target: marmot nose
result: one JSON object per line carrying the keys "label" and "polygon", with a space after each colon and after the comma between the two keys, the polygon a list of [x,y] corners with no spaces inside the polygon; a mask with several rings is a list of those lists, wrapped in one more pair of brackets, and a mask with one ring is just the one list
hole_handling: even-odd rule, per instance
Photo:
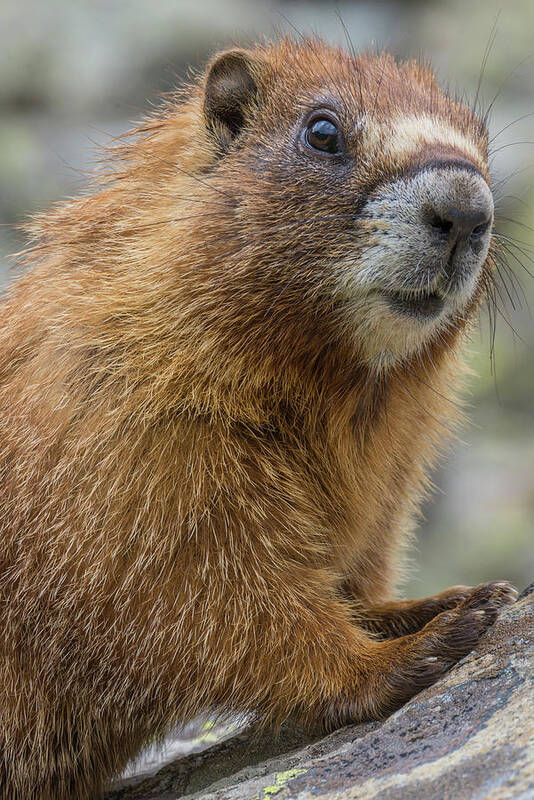
{"label": "marmot nose", "polygon": [[426,242],[427,253],[435,259],[435,267],[441,274],[441,278],[451,291],[474,275],[483,263],[488,251],[493,221],[494,204],[491,190],[481,174],[451,164],[439,169],[426,171],[419,178],[422,189],[421,220],[427,235]]}
{"label": "marmot nose", "polygon": [[439,208],[429,209],[428,221],[431,226],[436,229],[453,244],[482,236],[489,228],[492,221],[493,213],[492,204],[484,197],[476,196],[471,203],[467,202],[462,207],[452,204],[440,204]]}

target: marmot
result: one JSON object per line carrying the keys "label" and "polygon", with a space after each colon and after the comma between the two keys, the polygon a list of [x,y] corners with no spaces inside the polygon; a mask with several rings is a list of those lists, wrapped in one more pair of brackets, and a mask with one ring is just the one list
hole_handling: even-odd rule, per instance
{"label": "marmot", "polygon": [[289,718],[308,726],[332,726],[386,715],[433,681],[472,648],[516,590],[506,582],[454,588],[424,600],[393,600],[400,556],[437,450],[456,418],[453,396],[462,368],[457,354],[480,301],[493,282],[493,205],[488,174],[486,127],[471,109],[441,92],[430,69],[411,61],[398,64],[388,53],[354,56],[316,40],[283,41],[220,53],[197,81],[167,101],[113,152],[105,183],[36,219],[23,261],[31,268],[11,285],[0,312],[1,631],[0,796],[10,800],[83,800],[97,795],[146,742],[206,709],[247,712],[273,727]]}

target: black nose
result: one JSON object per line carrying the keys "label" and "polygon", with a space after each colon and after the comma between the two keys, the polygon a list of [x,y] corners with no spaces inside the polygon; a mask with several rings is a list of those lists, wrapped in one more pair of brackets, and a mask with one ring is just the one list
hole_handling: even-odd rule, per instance
{"label": "black nose", "polygon": [[492,220],[492,209],[489,203],[482,202],[477,198],[478,202],[472,206],[468,205],[463,207],[442,205],[439,209],[433,208],[429,210],[428,223],[442,234],[453,244],[481,236],[488,230]]}

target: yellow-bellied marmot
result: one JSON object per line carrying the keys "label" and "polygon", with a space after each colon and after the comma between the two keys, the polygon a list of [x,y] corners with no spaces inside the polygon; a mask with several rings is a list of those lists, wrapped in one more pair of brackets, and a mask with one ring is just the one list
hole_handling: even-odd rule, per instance
{"label": "yellow-bellied marmot", "polygon": [[108,184],[37,219],[25,260],[32,268],[12,285],[0,311],[0,469],[1,613],[0,796],[6,800],[82,800],[96,795],[148,739],[209,708],[255,712],[260,719],[275,724],[288,717],[329,726],[386,714],[437,678],[470,649],[516,590],[505,582],[453,589],[421,601],[392,601],[399,556],[434,457],[455,412],[449,399],[461,370],[457,349],[493,276],[492,243],[493,205],[488,176],[486,128],[470,109],[440,92],[431,71],[412,62],[397,65],[388,54],[354,57],[315,40],[220,53],[197,83],[175,95],[116,150]]}

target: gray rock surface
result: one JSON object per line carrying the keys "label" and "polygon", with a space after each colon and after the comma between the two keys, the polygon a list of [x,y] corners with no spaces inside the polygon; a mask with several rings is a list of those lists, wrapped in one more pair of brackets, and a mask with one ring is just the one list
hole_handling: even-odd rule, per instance
{"label": "gray rock surface", "polygon": [[[107,794],[106,800],[164,800],[199,797],[214,800],[260,800],[321,797],[325,799],[436,800],[528,800],[534,797],[534,583],[504,612],[476,649],[443,678],[384,721],[347,727],[317,741],[285,730],[278,740],[267,734],[257,736],[249,729],[233,735],[222,729],[227,738],[204,750],[168,763],[153,775],[132,777]],[[196,749],[207,746],[205,728],[191,745]],[[216,728],[210,730],[208,739],[217,736]]]}

